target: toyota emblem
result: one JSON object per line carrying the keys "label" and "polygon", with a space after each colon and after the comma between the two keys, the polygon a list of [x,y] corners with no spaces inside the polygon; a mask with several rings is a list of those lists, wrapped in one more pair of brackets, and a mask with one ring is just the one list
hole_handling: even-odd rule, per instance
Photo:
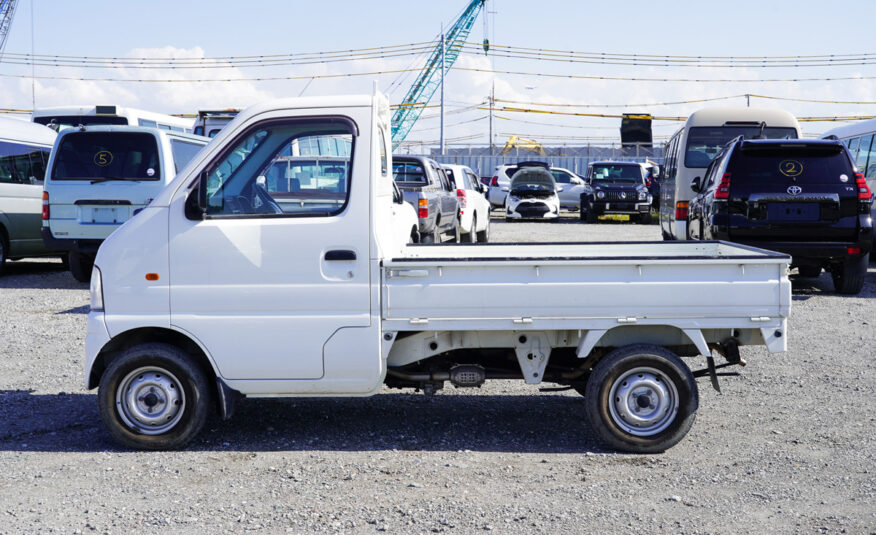
{"label": "toyota emblem", "polygon": [[787,188],[787,192],[791,195],[795,195],[794,196],[798,195],[802,192],[802,188],[800,186],[796,185],[792,185]]}

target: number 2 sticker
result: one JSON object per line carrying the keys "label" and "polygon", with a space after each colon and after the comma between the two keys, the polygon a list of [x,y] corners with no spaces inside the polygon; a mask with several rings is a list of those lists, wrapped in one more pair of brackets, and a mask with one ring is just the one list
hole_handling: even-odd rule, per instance
{"label": "number 2 sticker", "polygon": [[779,168],[780,172],[784,175],[790,177],[795,177],[800,175],[803,171],[803,167],[801,163],[797,161],[793,160],[785,160],[780,163]]}

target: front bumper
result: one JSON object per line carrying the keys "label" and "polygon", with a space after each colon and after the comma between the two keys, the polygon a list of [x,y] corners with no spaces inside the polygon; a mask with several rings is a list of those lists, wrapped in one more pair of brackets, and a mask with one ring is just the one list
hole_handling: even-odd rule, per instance
{"label": "front bumper", "polygon": [[101,351],[111,339],[106,327],[104,311],[92,311],[88,313],[87,324],[87,331],[85,341],[85,357],[84,376],[86,389],[91,389],[97,387],[97,379],[92,377],[92,371],[96,360]]}
{"label": "front bumper", "polygon": [[543,202],[528,202],[524,201],[513,205],[506,206],[506,218],[513,219],[553,219],[559,217],[559,208],[556,206],[551,206]]}
{"label": "front bumper", "polygon": [[597,215],[614,214],[625,214],[632,215],[649,213],[651,209],[651,203],[647,201],[625,202],[617,202],[611,201],[607,202],[601,201],[590,201],[586,203],[585,210],[590,211]]}

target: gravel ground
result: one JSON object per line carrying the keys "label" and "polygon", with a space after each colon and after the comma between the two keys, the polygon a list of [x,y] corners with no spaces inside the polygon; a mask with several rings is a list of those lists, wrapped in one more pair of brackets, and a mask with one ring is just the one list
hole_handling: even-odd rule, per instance
{"label": "gravel ground", "polygon": [[[471,391],[448,386],[434,397],[388,390],[367,400],[242,400],[232,422],[212,422],[187,451],[164,453],[125,452],[112,443],[98,420],[95,392],[82,389],[82,361],[88,294],[57,262],[13,262],[0,282],[0,513],[0,533],[166,533],[170,532],[389,533],[876,533],[876,411],[874,350],[876,346],[876,266],[872,265],[863,294],[853,297],[834,296],[829,275],[795,281],[789,352],[770,357],[762,347],[742,352],[749,364],[739,377],[722,378],[723,395],[712,391],[707,380],[700,380],[700,411],[693,429],[679,445],[659,456],[619,454],[603,451],[584,421],[582,398],[573,392],[545,393],[517,382],[497,381]],[[583,225],[572,218],[551,224],[493,222],[494,241],[659,240],[658,227],[620,223]]]}

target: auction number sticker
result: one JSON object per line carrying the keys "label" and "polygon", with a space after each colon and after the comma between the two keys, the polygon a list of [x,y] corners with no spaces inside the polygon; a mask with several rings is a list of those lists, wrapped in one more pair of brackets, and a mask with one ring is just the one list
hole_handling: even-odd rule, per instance
{"label": "auction number sticker", "polygon": [[796,177],[800,175],[803,171],[803,167],[801,163],[797,161],[793,160],[785,160],[780,163],[779,168],[780,172],[784,175],[790,177]]}
{"label": "auction number sticker", "polygon": [[93,161],[97,165],[103,167],[107,166],[111,164],[113,160],[113,156],[111,152],[105,150],[101,150],[95,154]]}

